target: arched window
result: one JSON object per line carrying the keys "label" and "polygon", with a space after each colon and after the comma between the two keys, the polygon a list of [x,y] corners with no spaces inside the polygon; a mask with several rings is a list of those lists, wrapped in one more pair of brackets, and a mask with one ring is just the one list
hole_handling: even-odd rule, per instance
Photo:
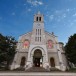
{"label": "arched window", "polygon": [[41,41],[41,36],[40,38],[40,43]]}
{"label": "arched window", "polygon": [[25,66],[26,58],[23,56],[21,59],[21,61],[20,66],[24,67]]}
{"label": "arched window", "polygon": [[41,17],[39,17],[39,21],[41,21]]}
{"label": "arched window", "polygon": [[55,67],[55,61],[53,57],[50,58],[50,63],[51,67]]}
{"label": "arched window", "polygon": [[39,36],[38,38],[38,43],[39,41]]}
{"label": "arched window", "polygon": [[36,17],[36,21],[38,21],[38,17]]}
{"label": "arched window", "polygon": [[40,36],[41,34],[41,28],[40,30]]}
{"label": "arched window", "polygon": [[39,34],[39,28],[38,30],[38,36]]}
{"label": "arched window", "polygon": [[37,28],[36,30],[36,36],[37,34]]}

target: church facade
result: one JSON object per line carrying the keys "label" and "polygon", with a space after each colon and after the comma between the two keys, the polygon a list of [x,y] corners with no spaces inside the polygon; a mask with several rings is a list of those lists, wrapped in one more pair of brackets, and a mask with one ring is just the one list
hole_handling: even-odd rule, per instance
{"label": "church facade", "polygon": [[43,13],[42,15],[39,11],[38,13],[34,15],[33,29],[32,32],[30,32],[20,36],[17,44],[16,53],[14,59],[10,68],[11,70],[21,67],[25,67],[23,68],[28,69],[32,67],[42,67],[48,70],[48,69],[52,68],[56,68],[62,71],[65,71],[67,66],[67,61],[65,55],[64,47],[62,42],[58,42],[57,38],[58,37],[53,34],[55,33],[50,33],[44,30],[44,18]]}

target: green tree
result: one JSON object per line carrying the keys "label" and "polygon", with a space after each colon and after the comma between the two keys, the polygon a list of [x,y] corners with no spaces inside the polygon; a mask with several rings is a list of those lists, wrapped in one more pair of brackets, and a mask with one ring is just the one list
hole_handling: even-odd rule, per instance
{"label": "green tree", "polygon": [[11,36],[7,36],[5,37],[6,41],[5,45],[6,51],[6,55],[7,67],[7,69],[9,65],[12,61],[15,54],[16,44],[16,40]]}
{"label": "green tree", "polygon": [[16,45],[16,41],[15,38],[14,38],[11,36],[3,36],[1,33],[0,36],[0,63],[4,62],[5,60],[7,64],[6,63],[6,68],[9,68],[9,66],[12,61],[15,54]]}
{"label": "green tree", "polygon": [[1,33],[0,35],[0,63],[4,61],[6,57],[5,56],[5,50],[4,46],[5,42],[5,38]]}
{"label": "green tree", "polygon": [[75,34],[71,36],[70,36],[66,45],[65,46],[65,51],[67,58],[68,61],[74,64],[76,64],[76,34]]}

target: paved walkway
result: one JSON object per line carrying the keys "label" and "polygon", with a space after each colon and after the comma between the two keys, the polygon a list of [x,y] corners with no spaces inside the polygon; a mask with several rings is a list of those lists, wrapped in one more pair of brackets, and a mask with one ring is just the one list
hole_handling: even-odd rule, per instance
{"label": "paved walkway", "polygon": [[4,73],[0,73],[0,76],[76,76],[76,73],[57,73],[53,72],[55,73],[51,73],[43,72],[45,73],[41,72],[37,72],[33,73],[34,72],[22,73],[15,73],[9,72],[11,73],[6,73],[2,72]]}

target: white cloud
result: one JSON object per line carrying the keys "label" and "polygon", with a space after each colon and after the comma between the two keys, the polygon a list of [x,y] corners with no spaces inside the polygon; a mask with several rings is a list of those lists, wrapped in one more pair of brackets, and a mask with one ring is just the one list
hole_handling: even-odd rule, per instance
{"label": "white cloud", "polygon": [[51,27],[56,28],[57,28],[56,24]]}
{"label": "white cloud", "polygon": [[66,14],[63,14],[63,18],[67,17],[66,16]]}
{"label": "white cloud", "polygon": [[57,19],[58,22],[62,21],[60,20],[62,19]]}
{"label": "white cloud", "polygon": [[68,12],[71,10],[69,8],[65,10]]}
{"label": "white cloud", "polygon": [[54,15],[50,15],[49,17],[51,21],[54,19]]}
{"label": "white cloud", "polygon": [[39,5],[43,5],[43,3],[42,2],[38,2]]}
{"label": "white cloud", "polygon": [[29,13],[31,10],[32,9],[28,9]]}
{"label": "white cloud", "polygon": [[75,17],[76,15],[76,13],[72,15]]}
{"label": "white cloud", "polygon": [[64,11],[60,10],[56,10],[55,13],[56,15],[57,13],[57,15],[62,13]]}
{"label": "white cloud", "polygon": [[34,6],[41,5],[43,5],[43,2],[35,0],[28,0],[26,1]]}
{"label": "white cloud", "polygon": [[15,15],[15,12],[13,12],[12,15]]}
{"label": "white cloud", "polygon": [[73,28],[76,24],[76,20],[72,20],[74,21],[70,21],[68,27],[69,28]]}
{"label": "white cloud", "polygon": [[76,22],[76,20],[73,21]]}
{"label": "white cloud", "polygon": [[26,4],[23,5],[26,6]]}

